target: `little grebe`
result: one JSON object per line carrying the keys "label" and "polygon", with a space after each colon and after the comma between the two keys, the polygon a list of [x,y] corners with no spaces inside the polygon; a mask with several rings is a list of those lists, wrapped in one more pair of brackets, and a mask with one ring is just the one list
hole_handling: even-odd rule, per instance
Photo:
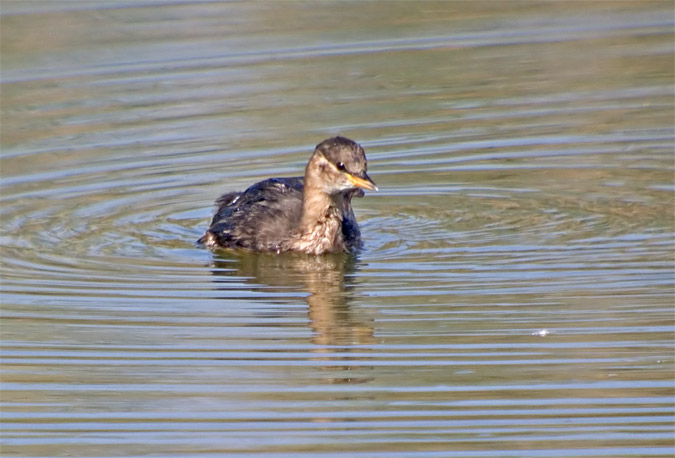
{"label": "little grebe", "polygon": [[216,201],[218,208],[206,233],[198,242],[210,248],[222,248],[241,249],[258,252],[279,252],[291,251],[316,254],[356,251],[361,245],[360,233],[351,204],[351,198],[364,196],[362,189],[378,190],[366,173],[367,163],[363,148],[351,140],[338,136],[324,141],[317,145],[306,167],[304,177],[282,178],[271,178],[255,184],[244,191],[225,194]]}

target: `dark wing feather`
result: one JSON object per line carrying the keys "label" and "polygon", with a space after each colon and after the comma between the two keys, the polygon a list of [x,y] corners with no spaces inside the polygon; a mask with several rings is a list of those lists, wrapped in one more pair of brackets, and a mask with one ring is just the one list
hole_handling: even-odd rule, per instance
{"label": "dark wing feather", "polygon": [[287,238],[300,222],[302,210],[302,178],[273,178],[254,184],[242,193],[227,193],[217,200],[218,207],[206,235],[199,242],[208,244],[210,240],[216,245],[229,248],[240,248],[259,251],[275,250],[279,243]]}
{"label": "dark wing feather", "polygon": [[[303,177],[273,178],[254,184],[245,191],[227,193],[216,200],[217,209],[208,230],[198,243],[214,246],[237,249],[245,249],[257,251],[274,251],[279,247],[280,243],[290,237],[300,222],[302,214]],[[362,243],[359,228],[351,204],[352,197],[362,197],[364,193],[359,189],[345,193],[342,212],[343,216],[342,233],[347,245],[354,249],[359,249]]]}

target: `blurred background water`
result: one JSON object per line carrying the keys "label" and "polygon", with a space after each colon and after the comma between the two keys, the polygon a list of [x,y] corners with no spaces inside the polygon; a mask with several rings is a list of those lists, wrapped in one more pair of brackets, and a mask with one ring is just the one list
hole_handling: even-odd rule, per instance
{"label": "blurred background water", "polygon": [[[531,456],[673,456],[674,147],[673,4],[667,1],[542,2],[377,2],[2,1],[1,28],[2,429],[2,456],[516,457]],[[381,190],[354,202],[366,245],[358,256],[298,257],[214,254],[193,245],[207,226],[215,197],[267,177],[299,175],[316,143],[336,133],[350,137],[366,147],[370,174]]]}

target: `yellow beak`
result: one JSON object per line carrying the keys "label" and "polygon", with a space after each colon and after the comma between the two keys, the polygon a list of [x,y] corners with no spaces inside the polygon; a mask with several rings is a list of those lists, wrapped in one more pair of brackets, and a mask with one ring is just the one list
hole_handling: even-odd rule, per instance
{"label": "yellow beak", "polygon": [[356,187],[368,190],[372,190],[377,191],[378,189],[374,182],[364,173],[363,176],[366,178],[364,179],[348,173],[345,174],[348,180]]}

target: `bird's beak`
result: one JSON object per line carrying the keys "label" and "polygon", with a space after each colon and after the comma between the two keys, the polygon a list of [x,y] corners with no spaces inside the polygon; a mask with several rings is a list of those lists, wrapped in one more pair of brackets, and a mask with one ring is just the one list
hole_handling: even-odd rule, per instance
{"label": "bird's beak", "polygon": [[353,175],[349,173],[346,173],[346,176],[350,183],[359,188],[373,191],[377,191],[378,189],[374,182],[368,176],[365,172],[359,176]]}

